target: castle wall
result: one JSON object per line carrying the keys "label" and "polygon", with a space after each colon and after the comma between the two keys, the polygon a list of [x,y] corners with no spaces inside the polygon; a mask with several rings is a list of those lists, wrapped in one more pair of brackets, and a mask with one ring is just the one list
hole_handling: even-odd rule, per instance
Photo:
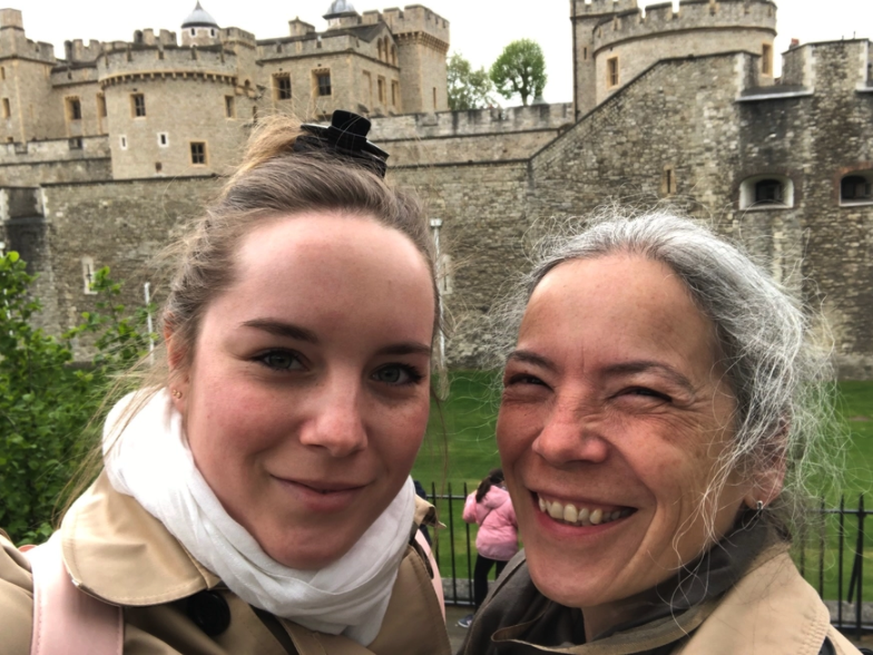
{"label": "castle wall", "polygon": [[188,178],[141,180],[107,183],[79,183],[46,185],[42,190],[45,200],[46,246],[52,257],[56,312],[62,327],[67,328],[79,323],[82,311],[95,311],[95,296],[85,292],[82,258],[92,257],[95,268],[110,266],[112,279],[125,282],[121,301],[129,307],[143,305],[143,282],[152,281],[152,295],[161,299],[163,292],[157,273],[149,267],[153,257],[176,238],[181,223],[200,214],[204,206],[217,190],[218,182],[213,178]]}
{"label": "castle wall", "polygon": [[74,142],[72,150],[70,140],[66,139],[0,144],[0,179],[4,186],[35,186],[48,180],[61,182],[111,179],[111,164],[108,140],[104,137],[86,137],[81,140],[81,148]]}

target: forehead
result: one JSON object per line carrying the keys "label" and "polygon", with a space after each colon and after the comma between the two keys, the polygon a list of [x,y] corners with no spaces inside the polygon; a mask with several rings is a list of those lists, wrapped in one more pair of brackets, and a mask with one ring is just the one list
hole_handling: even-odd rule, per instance
{"label": "forehead", "polygon": [[707,316],[701,312],[684,283],[667,265],[635,255],[616,254],[590,259],[570,260],[555,267],[538,284],[531,296],[520,328],[519,345],[532,340],[542,342],[543,346],[556,347],[555,339],[564,339],[568,345],[584,341],[589,347],[593,344],[621,356],[636,356],[664,352],[712,363],[715,358],[716,346],[714,326]]}

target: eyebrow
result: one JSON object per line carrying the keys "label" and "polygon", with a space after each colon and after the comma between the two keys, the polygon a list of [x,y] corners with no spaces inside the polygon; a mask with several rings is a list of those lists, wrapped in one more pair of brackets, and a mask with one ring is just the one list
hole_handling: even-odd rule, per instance
{"label": "eyebrow", "polygon": [[[637,361],[623,362],[606,367],[603,372],[609,375],[631,374],[656,370],[675,383],[686,389],[689,393],[693,393],[695,388],[689,378],[672,367],[657,361],[641,360]],[[557,371],[557,366],[550,360],[531,351],[523,350],[516,350],[509,354],[506,362],[515,361],[535,365],[553,372]]]}
{"label": "eyebrow", "polygon": [[557,366],[550,360],[531,351],[525,350],[515,350],[507,356],[507,363],[514,361],[524,363],[532,364],[546,369],[553,372],[557,371]]}
{"label": "eyebrow", "polygon": [[277,336],[286,337],[315,344],[319,342],[318,338],[315,333],[307,329],[293,324],[271,319],[252,319],[242,323],[241,327],[247,327],[261,330]]}
{"label": "eyebrow", "polygon": [[604,371],[608,374],[624,374],[646,372],[655,370],[664,375],[675,383],[686,389],[689,393],[693,393],[695,388],[690,379],[686,376],[671,366],[655,361],[642,360],[638,361],[624,362],[606,367]]}
{"label": "eyebrow", "polygon": [[[271,319],[252,319],[242,323],[241,326],[261,330],[274,335],[307,342],[318,345],[319,340],[316,334],[312,331],[294,324]],[[432,351],[431,346],[423,343],[411,341],[413,342],[402,342],[386,346],[378,350],[377,354],[384,355],[413,355],[422,354],[430,356]]]}

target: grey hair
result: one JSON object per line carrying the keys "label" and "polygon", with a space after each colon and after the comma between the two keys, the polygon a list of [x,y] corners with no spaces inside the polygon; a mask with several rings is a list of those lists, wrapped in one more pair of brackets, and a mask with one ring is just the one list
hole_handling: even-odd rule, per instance
{"label": "grey hair", "polygon": [[[832,447],[826,427],[832,424],[832,372],[828,348],[817,345],[813,336],[816,326],[799,301],[737,247],[697,222],[660,211],[636,217],[616,216],[614,211],[610,216],[592,219],[584,229],[570,236],[552,237],[545,241],[532,271],[524,279],[514,302],[510,302],[498,318],[514,343],[527,301],[541,280],[555,267],[570,260],[593,259],[612,254],[628,254],[663,263],[685,284],[698,308],[713,322],[720,352],[716,353],[736,402],[734,446],[727,451],[708,490],[701,499],[699,509],[707,519],[706,507],[716,500],[733,470],[751,474],[766,471],[784,462],[786,475],[782,493],[762,515],[773,522],[785,538],[808,517],[802,511],[812,499],[810,480],[835,480],[840,449]],[[823,466],[827,476],[816,475]]]}

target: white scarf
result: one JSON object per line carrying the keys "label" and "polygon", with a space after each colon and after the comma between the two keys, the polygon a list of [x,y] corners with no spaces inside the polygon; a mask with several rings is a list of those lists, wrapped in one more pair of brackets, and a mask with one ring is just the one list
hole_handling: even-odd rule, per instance
{"label": "white scarf", "polygon": [[125,424],[120,420],[136,394],[127,395],[110,412],[104,428],[103,443],[105,467],[114,489],[136,499],[147,511],[158,519],[200,563],[219,576],[229,589],[250,604],[319,632],[342,634],[365,646],[373,641],[379,632],[408,539],[414,516],[414,487],[410,477],[393,501],[343,557],[318,571],[304,571],[288,568],[269,557],[244,527],[229,516],[197,468],[182,431],[182,415],[174,408],[168,389],[162,389]]}

